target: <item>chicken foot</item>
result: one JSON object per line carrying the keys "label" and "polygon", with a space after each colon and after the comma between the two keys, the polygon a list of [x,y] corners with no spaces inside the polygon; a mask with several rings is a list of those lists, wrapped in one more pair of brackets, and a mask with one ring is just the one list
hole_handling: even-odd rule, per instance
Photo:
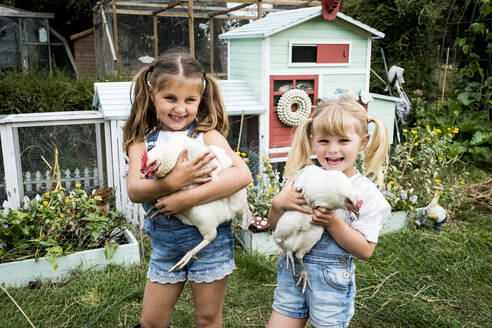
{"label": "chicken foot", "polygon": [[185,254],[178,263],[171,268],[168,272],[172,272],[176,269],[181,269],[187,265],[188,263],[192,258],[196,260],[198,259],[196,256],[197,253],[206,246],[212,242],[209,240],[205,240],[205,239],[201,242],[194,248]]}
{"label": "chicken foot", "polygon": [[156,207],[156,204],[155,204],[145,213],[145,217],[146,217],[150,214],[155,210],[155,212],[151,217],[150,215],[149,220],[151,220],[158,215],[161,214],[161,210]]}
{"label": "chicken foot", "polygon": [[303,261],[303,257],[297,257],[298,260],[301,267],[301,272],[300,272],[298,281],[296,284],[297,287],[303,280],[303,284],[302,293],[304,294],[306,288],[306,284],[312,291],[312,288],[309,280],[308,273]]}
{"label": "chicken foot", "polygon": [[295,270],[295,265],[293,257],[292,252],[288,251],[284,251],[286,255],[286,263],[285,268],[287,269],[289,268],[289,264],[290,262],[292,269],[294,277],[296,275]]}

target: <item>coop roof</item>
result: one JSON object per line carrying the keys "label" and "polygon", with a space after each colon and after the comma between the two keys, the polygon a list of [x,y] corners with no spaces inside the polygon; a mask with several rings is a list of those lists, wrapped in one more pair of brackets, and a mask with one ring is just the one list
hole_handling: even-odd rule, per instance
{"label": "coop roof", "polygon": [[[93,106],[99,109],[103,114],[105,120],[115,120],[126,119],[129,114],[131,109],[130,93],[132,82],[102,82],[100,83],[94,83],[94,87],[95,91],[93,101]],[[265,108],[253,93],[245,81],[235,80],[219,80],[220,89],[225,107],[228,115],[241,115],[242,113],[250,115],[257,115],[265,112]]]}
{"label": "coop roof", "polygon": [[3,5],[0,5],[0,16],[13,17],[18,17],[39,18],[54,18],[54,14],[52,13],[32,12],[7,6]]}
{"label": "coop roof", "polygon": [[[313,7],[290,10],[268,14],[263,18],[252,22],[229,31],[220,35],[219,38],[224,39],[247,38],[265,38],[319,16],[322,15],[321,5],[317,7]],[[385,34],[361,22],[339,12],[338,13],[336,18],[359,28],[378,38],[383,38]]]}

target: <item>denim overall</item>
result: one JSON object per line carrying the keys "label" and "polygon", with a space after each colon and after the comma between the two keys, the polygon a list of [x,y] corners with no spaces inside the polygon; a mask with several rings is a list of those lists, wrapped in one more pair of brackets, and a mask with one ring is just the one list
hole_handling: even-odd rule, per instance
{"label": "denim overall", "polygon": [[[205,282],[210,282],[221,279],[232,272],[235,267],[233,256],[233,240],[231,226],[231,221],[225,222],[217,227],[217,237],[197,254],[198,260],[191,260],[184,269],[167,272],[172,267],[189,251],[201,242],[203,238],[195,226],[186,225],[175,216],[168,217],[161,213],[150,219],[157,209],[155,209],[144,219],[144,229],[151,238],[152,248],[149,269],[147,273],[147,278],[154,282],[164,283],[175,283],[190,280],[198,283]],[[146,139],[147,152],[156,145],[159,132]],[[146,213],[158,200],[141,204]],[[188,130],[187,136],[194,130],[193,124]]]}
{"label": "denim overall", "polygon": [[[354,313],[355,287],[355,267],[350,254],[339,246],[328,232],[324,231],[323,235],[316,245],[304,256],[303,260],[308,272],[311,290],[308,286],[302,295],[302,283],[295,287],[298,277],[293,276],[291,268],[286,268],[285,256],[282,256],[277,265],[278,273],[273,306],[275,311],[288,316],[298,318],[308,318],[314,327],[332,327],[343,328],[348,326]],[[295,262],[296,276],[302,269],[294,256]]]}

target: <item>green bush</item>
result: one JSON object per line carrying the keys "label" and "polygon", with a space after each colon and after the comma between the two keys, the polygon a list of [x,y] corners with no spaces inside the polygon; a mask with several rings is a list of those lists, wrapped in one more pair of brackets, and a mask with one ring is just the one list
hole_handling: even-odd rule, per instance
{"label": "green bush", "polygon": [[[478,166],[490,167],[492,163],[492,154],[490,150],[492,146],[492,126],[490,109],[492,105],[492,78],[489,74],[490,70],[490,52],[492,52],[492,32],[489,26],[482,22],[474,22],[465,32],[463,37],[457,38],[455,44],[466,60],[466,64],[460,68],[451,86],[452,92],[444,102],[440,102],[437,108],[420,99],[413,102],[416,113],[416,125],[429,125],[438,127],[455,126],[460,130],[454,140],[453,144],[448,147],[448,152],[456,154],[464,153],[464,159]],[[479,20],[488,20],[492,15],[492,6],[489,1],[481,1],[479,9]]]}
{"label": "green bush", "polygon": [[52,112],[92,110],[93,88],[94,80],[87,79],[75,80],[60,73],[56,73],[51,75],[39,72],[27,72],[7,71],[0,73],[0,100],[0,115],[10,114]]}

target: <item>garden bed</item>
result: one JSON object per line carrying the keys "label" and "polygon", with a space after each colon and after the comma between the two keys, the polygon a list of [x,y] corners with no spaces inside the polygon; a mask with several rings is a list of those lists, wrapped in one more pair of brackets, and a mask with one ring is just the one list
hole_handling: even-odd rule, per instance
{"label": "garden bed", "polygon": [[109,264],[117,264],[129,266],[140,262],[139,248],[138,242],[130,231],[126,230],[124,232],[127,243],[120,245],[110,260],[106,259],[104,248],[95,249],[78,252],[60,257],[56,259],[58,267],[55,271],[53,264],[49,262],[43,257],[37,260],[33,259],[11,262],[0,264],[0,284],[5,284],[6,286],[19,287],[28,285],[32,281],[41,280],[55,282],[62,280],[75,270],[102,270]]}

